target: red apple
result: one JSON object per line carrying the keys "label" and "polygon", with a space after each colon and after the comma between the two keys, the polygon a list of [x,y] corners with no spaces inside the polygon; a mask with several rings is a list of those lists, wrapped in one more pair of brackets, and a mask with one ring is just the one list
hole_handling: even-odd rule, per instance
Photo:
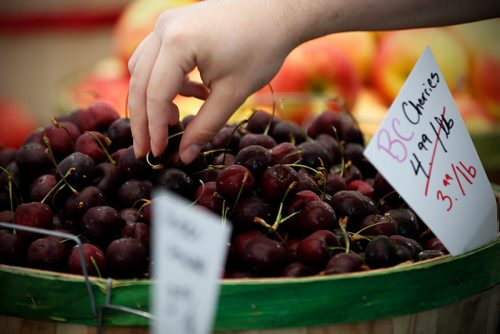
{"label": "red apple", "polygon": [[500,49],[500,45],[498,42],[498,32],[500,29],[500,21],[497,17],[493,19],[485,20],[450,26],[446,28],[457,37],[465,46],[470,54],[474,55],[477,54],[491,53],[499,55]]}
{"label": "red apple", "polygon": [[483,104],[492,117],[498,122],[500,122],[500,55],[489,54],[485,53],[485,54],[478,55],[474,58],[471,76],[471,89],[474,94]]}
{"label": "red apple", "polygon": [[371,70],[373,61],[377,48],[376,33],[369,31],[355,31],[353,32],[345,32],[333,34],[326,37],[329,43],[334,47],[344,52],[353,63],[362,81],[365,82],[369,79],[369,74]]}
{"label": "red apple", "polygon": [[480,101],[497,122],[500,121],[500,43],[498,43],[498,31],[500,31],[500,21],[497,17],[496,19],[485,20],[447,27],[463,44],[472,58],[469,87],[472,95]]}
{"label": "red apple", "polygon": [[466,126],[470,133],[473,134],[490,131],[495,128],[495,119],[488,111],[482,103],[477,98],[470,94],[466,93],[458,93],[454,95],[454,99],[460,112]]}
{"label": "red apple", "polygon": [[443,28],[427,28],[425,29],[412,29],[387,32],[380,35],[379,44],[373,65],[372,78],[373,85],[382,95],[388,103],[392,103],[419,58],[428,45],[434,55],[448,86],[452,93],[462,89],[468,80],[470,57],[466,49],[456,35]]}
{"label": "red apple", "polygon": [[18,148],[29,134],[38,127],[39,124],[34,115],[23,103],[12,98],[0,98],[0,146],[12,148]]}
{"label": "red apple", "polygon": [[60,110],[71,110],[77,108],[85,108],[96,102],[103,102],[109,104],[118,112],[121,117],[127,117],[126,105],[129,85],[129,74],[126,63],[115,57],[110,57],[102,60],[95,64],[91,70],[83,76],[74,78],[70,84],[61,86],[59,100]]}
{"label": "red apple", "polygon": [[[302,125],[309,118],[310,114],[320,110],[315,110],[315,100],[314,96],[331,97],[342,100],[348,110],[354,103],[361,84],[360,77],[352,61],[339,49],[329,42],[328,36],[304,43],[291,52],[285,61],[282,67],[270,83],[279,102],[279,109],[282,116],[286,119],[290,119]],[[266,86],[259,93],[263,94],[271,92]]]}
{"label": "red apple", "polygon": [[374,135],[387,113],[389,107],[388,105],[376,90],[368,86],[363,86],[359,93],[352,111],[352,113],[356,119],[364,135],[367,143],[373,135]]}

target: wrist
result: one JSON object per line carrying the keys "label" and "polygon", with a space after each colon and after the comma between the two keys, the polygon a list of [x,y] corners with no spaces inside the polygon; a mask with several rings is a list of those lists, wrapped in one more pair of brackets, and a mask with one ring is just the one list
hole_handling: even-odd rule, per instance
{"label": "wrist", "polygon": [[[352,18],[355,14],[356,9],[352,2],[341,0],[281,0],[275,1],[263,0],[255,0],[268,7],[266,11],[269,15],[268,19],[272,20],[272,29],[277,29],[280,35],[289,44],[290,50],[303,43],[309,40],[333,33],[347,31],[354,28]],[[347,21],[344,19],[350,17],[351,19]]]}

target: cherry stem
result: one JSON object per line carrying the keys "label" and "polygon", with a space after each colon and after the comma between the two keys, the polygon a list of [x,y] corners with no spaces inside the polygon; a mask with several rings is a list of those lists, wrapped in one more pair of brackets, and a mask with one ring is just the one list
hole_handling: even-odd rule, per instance
{"label": "cherry stem", "polygon": [[317,170],[307,165],[300,164],[294,163],[290,163],[292,164],[286,164],[290,167],[292,167],[303,168],[312,172],[315,174],[317,174],[322,173]]}
{"label": "cherry stem", "polygon": [[339,149],[341,154],[341,163],[340,176],[344,176],[345,171],[350,165],[350,161],[348,162],[349,164],[347,167],[344,154],[344,149],[345,143],[344,141],[341,141],[339,145]]}
{"label": "cherry stem", "polygon": [[276,97],[275,92],[271,84],[269,83],[268,82],[268,86],[271,92],[272,96],[272,106],[271,117],[269,121],[264,130],[264,134],[266,135],[269,133],[272,122],[275,116],[276,108]]}
{"label": "cherry stem", "polygon": [[312,172],[315,176],[319,177],[321,182],[324,186],[324,189],[323,194],[326,193],[326,187],[327,171],[322,162],[322,166],[317,169],[311,167],[306,165],[294,163],[290,164],[287,164],[288,166],[293,167],[303,168]]}
{"label": "cherry stem", "polygon": [[334,135],[336,139],[339,144],[340,156],[341,159],[340,176],[343,176],[346,166],[345,165],[344,148],[345,142],[341,140],[338,134],[338,132],[335,126],[332,126],[332,128]]}
{"label": "cherry stem", "polygon": [[[233,138],[234,135],[239,128],[248,123],[248,119],[244,119],[236,125],[231,133],[231,134],[230,138]],[[224,150],[222,163],[224,164],[225,163],[226,155],[226,153],[229,151],[230,139],[226,143],[226,146]]]}
{"label": "cherry stem", "polygon": [[154,164],[150,162],[150,155],[151,151],[149,151],[146,155],[146,161],[149,166],[152,167],[153,170],[161,170],[165,168],[165,165],[161,164],[162,163],[156,164]]}
{"label": "cherry stem", "polygon": [[[103,151],[110,163],[111,162],[114,166],[116,163],[116,162],[111,156],[107,148],[93,131],[87,131],[87,133],[91,135],[97,142]],[[111,140],[106,135],[105,140],[108,146],[111,144]]]}
{"label": "cherry stem", "polygon": [[348,217],[344,217],[339,220],[339,224],[346,247],[345,246],[346,253],[349,253],[350,249],[350,240],[348,235],[346,226],[347,226],[348,221]]}
{"label": "cherry stem", "polygon": [[151,204],[151,200],[147,199],[139,199],[133,203],[132,208],[135,208],[137,204],[142,203],[138,210],[141,211],[147,205]]}
{"label": "cherry stem", "polygon": [[342,161],[340,169],[334,169],[332,172],[336,174],[338,173],[341,176],[345,175],[344,174],[345,169],[349,168],[352,164],[352,161],[350,160],[344,163]]}
{"label": "cherry stem", "polygon": [[202,188],[202,192],[201,193],[191,204],[191,206],[195,205],[200,199],[203,196],[206,189],[205,183],[204,183],[202,179],[198,180],[201,184]]}
{"label": "cherry stem", "polygon": [[172,134],[167,137],[168,139],[169,140],[176,137],[183,135],[184,131],[179,131],[179,132]]}
{"label": "cherry stem", "polygon": [[[49,138],[45,135],[43,137],[44,144],[45,142],[46,148],[45,153],[46,153],[49,159],[54,165],[58,174],[59,174],[66,184],[75,195],[79,192],[71,186],[66,180],[67,175],[63,176],[58,167],[58,165],[52,150],[51,147]],[[67,170],[69,171],[71,168]]]}
{"label": "cherry stem", "polygon": [[336,246],[332,247],[328,247],[328,249],[332,251],[339,250],[345,251],[346,253],[350,252],[346,250],[346,247]]}
{"label": "cherry stem", "polygon": [[275,222],[274,223],[271,227],[274,231],[277,231],[278,226],[283,222],[282,217],[282,212],[285,200],[290,191],[299,183],[297,181],[293,181],[288,187],[285,193],[281,202],[280,203]]}
{"label": "cherry stem", "polygon": [[321,198],[324,200],[327,194],[327,184],[328,172],[326,168],[322,166],[317,169],[319,173],[315,175],[318,176],[319,176],[319,180],[317,181],[318,185],[322,186],[323,189],[322,190]]}
{"label": "cherry stem", "polygon": [[76,168],[72,167],[70,168],[69,168],[65,175],[62,178],[62,179],[57,182],[44,197],[40,202],[42,203],[46,203],[45,202],[49,197],[57,188],[63,181],[72,191],[72,192],[77,194],[78,192],[77,190],[72,187],[67,183],[65,179],[75,171],[75,169]]}
{"label": "cherry stem", "polygon": [[[352,113],[348,112],[347,112],[343,114],[350,118],[353,123],[358,127],[359,127],[359,123],[357,119],[356,118]],[[341,104],[344,109],[345,106],[345,101],[339,97],[337,99]]]}
{"label": "cherry stem", "polygon": [[297,211],[295,212],[294,212],[283,218],[281,220],[280,224],[285,222],[295,216],[299,214],[302,211]]}
{"label": "cherry stem", "polygon": [[[243,191],[245,185],[250,173],[249,172],[245,172],[243,176],[242,183],[242,184],[238,192],[238,194],[235,201],[234,200],[233,209],[234,209],[239,201],[240,198]],[[232,212],[228,215],[231,216],[233,212]]]}
{"label": "cherry stem", "polygon": [[369,239],[368,237],[364,236],[361,235],[362,232],[370,228],[378,225],[389,224],[389,222],[378,222],[371,224],[362,228],[356,232],[351,236],[351,239],[355,240],[356,239],[360,236],[365,238],[368,239]]}
{"label": "cherry stem", "polygon": [[[305,151],[303,150],[295,150],[297,151],[293,151],[285,155],[281,160],[282,161],[283,161],[290,157],[294,155],[300,154]],[[298,163],[302,160],[302,158],[300,155],[295,162],[291,164],[293,165],[297,164],[299,167]]]}
{"label": "cherry stem", "polygon": [[268,224],[265,220],[260,217],[254,217],[253,222],[257,223],[261,225],[267,229],[268,233],[272,233],[276,235],[282,242],[285,240],[279,233],[275,227]]}
{"label": "cherry stem", "polygon": [[391,191],[385,195],[381,198],[380,199],[377,203],[377,207],[380,207],[387,197],[391,196],[390,195],[396,194],[398,193],[394,190],[392,191]]}
{"label": "cherry stem", "polygon": [[207,168],[205,168],[203,169],[192,173],[193,176],[201,174],[212,169],[222,169],[226,166],[222,165],[208,165]]}
{"label": "cherry stem", "polygon": [[[54,115],[51,120],[52,124],[57,128],[62,128],[66,133],[69,138],[71,138],[71,135],[68,129],[59,123],[55,117]],[[72,139],[71,142],[72,148],[74,148],[74,142]]]}
{"label": "cherry stem", "polygon": [[222,220],[221,221],[224,226],[227,222],[227,219],[230,208],[231,207],[227,206],[226,200],[223,199],[222,204],[222,212],[221,216]]}
{"label": "cherry stem", "polygon": [[366,240],[370,241],[371,239],[370,237],[364,236],[356,233],[351,235],[351,240],[353,241],[362,240]]}
{"label": "cherry stem", "polygon": [[[14,179],[11,172],[10,172],[6,169],[0,166],[0,169],[7,175],[8,185],[9,196],[10,206],[11,213],[14,214],[13,193],[12,188],[12,184],[14,180]],[[14,235],[16,233],[15,228],[13,231]]]}
{"label": "cherry stem", "polygon": [[217,149],[207,150],[203,152],[202,153],[203,157],[204,155],[205,157],[214,153],[226,152],[227,150],[224,148],[220,148],[222,149]]}
{"label": "cherry stem", "polygon": [[263,218],[256,216],[255,218],[254,216],[253,222],[258,223],[269,230],[269,232],[273,231],[274,232],[271,225],[268,224]]}
{"label": "cherry stem", "polygon": [[[146,155],[146,161],[149,166],[152,167],[153,170],[161,170],[165,168],[165,165],[160,163],[158,164],[153,164],[150,160],[150,155],[151,151],[149,151]],[[168,136],[168,140],[180,136],[184,133],[183,131],[179,131],[179,132],[172,134]]]}
{"label": "cherry stem", "polygon": [[101,271],[100,273],[99,267],[96,262],[93,256],[91,256],[90,259],[91,262],[94,267],[95,268],[99,278],[102,278]]}
{"label": "cherry stem", "polygon": [[[57,169],[57,162],[52,150],[51,147],[49,138],[45,135],[43,137],[44,144],[45,142],[46,148],[45,153],[46,153],[49,159]],[[60,172],[59,174],[61,174]]]}
{"label": "cherry stem", "polygon": [[58,210],[57,205],[56,207],[55,199],[58,193],[63,190],[66,186],[65,182],[64,184],[61,185],[54,193],[54,194],[51,199],[52,203],[51,203],[54,208],[58,211],[60,211],[62,210]]}

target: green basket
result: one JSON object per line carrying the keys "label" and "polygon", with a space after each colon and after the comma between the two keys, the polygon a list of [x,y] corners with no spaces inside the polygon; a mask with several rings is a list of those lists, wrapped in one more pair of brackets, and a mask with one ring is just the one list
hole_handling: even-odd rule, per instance
{"label": "green basket", "polygon": [[[346,323],[356,323],[377,319],[390,318],[430,310],[454,303],[499,286],[500,278],[500,238],[478,249],[458,256],[449,256],[396,267],[342,275],[287,279],[283,278],[222,280],[214,327],[216,331],[250,330],[282,328],[298,328]],[[91,325],[97,325],[97,320],[92,313],[85,279],[80,276],[2,265],[0,269],[0,314],[15,316],[20,318]],[[89,278],[97,309],[108,303],[144,312],[149,312],[151,280],[112,280]],[[120,327],[135,326],[149,326],[149,319],[131,313],[108,310],[101,319],[104,326]],[[499,303],[497,292],[497,308]]]}

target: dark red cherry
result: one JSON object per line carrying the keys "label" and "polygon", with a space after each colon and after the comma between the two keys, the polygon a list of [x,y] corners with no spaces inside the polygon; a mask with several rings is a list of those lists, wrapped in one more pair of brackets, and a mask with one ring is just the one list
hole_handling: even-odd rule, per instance
{"label": "dark red cherry", "polygon": [[314,232],[298,243],[297,248],[297,259],[301,262],[314,268],[317,270],[322,270],[335,252],[334,248],[339,246],[337,237],[332,231],[326,230],[319,230]]}
{"label": "dark red cherry", "polygon": [[[47,205],[43,203],[39,202],[31,202],[27,203],[23,203],[17,206],[15,210],[14,217],[14,223],[20,225],[28,227],[33,227],[43,229],[51,229],[52,225],[53,217],[53,213],[51,208]],[[41,235],[39,233],[32,232],[19,229],[15,231],[23,236],[30,237],[37,237]]]}
{"label": "dark red cherry", "polygon": [[147,249],[140,240],[132,238],[118,238],[120,239],[113,240],[107,248],[105,255],[108,268],[111,276],[117,278],[136,278],[143,275],[147,268],[148,262]]}
{"label": "dark red cherry", "polygon": [[[83,252],[83,256],[85,263],[85,267],[87,274],[91,276],[95,276],[104,275],[106,272],[106,259],[103,251],[97,246],[93,244],[87,243],[83,243],[81,246]],[[79,274],[83,274],[80,250],[80,246],[75,245],[71,250],[70,254],[68,258],[68,269],[70,273]]]}
{"label": "dark red cherry", "polygon": [[93,243],[105,247],[119,236],[125,224],[125,222],[116,209],[109,206],[95,206],[88,209],[82,217],[81,222],[85,236]]}
{"label": "dark red cherry", "polygon": [[232,165],[226,167],[220,171],[218,175],[216,180],[216,184],[217,192],[224,198],[228,200],[235,200],[239,194],[244,194],[248,193],[253,190],[255,181],[253,176],[251,172],[245,167],[241,165]]}
{"label": "dark red cherry", "polygon": [[301,231],[308,234],[320,230],[333,230],[337,222],[336,214],[330,205],[322,200],[314,200],[306,202],[298,215],[294,217],[294,227],[298,228]]}
{"label": "dark red cherry", "polygon": [[325,269],[323,273],[328,275],[333,274],[337,274],[353,272],[361,271],[363,266],[363,262],[361,258],[358,254],[352,253],[347,253],[343,252],[334,255],[327,264]]}
{"label": "dark red cherry", "polygon": [[269,165],[271,161],[271,155],[270,151],[266,148],[262,146],[258,145],[250,145],[243,148],[236,154],[235,159],[235,163],[241,165],[245,167],[251,172],[254,177],[258,177],[266,170]]}
{"label": "dark red cherry", "polygon": [[282,271],[286,263],[287,253],[286,248],[279,242],[264,236],[258,236],[248,242],[243,251],[242,260],[246,267],[250,270],[260,275],[276,275]]}
{"label": "dark red cherry", "polygon": [[[58,163],[57,169],[59,172],[61,177],[66,176],[66,180],[71,186],[77,190],[81,190],[86,186],[91,184],[94,179],[94,175],[95,163],[93,159],[89,156],[80,152],[74,152],[67,156],[62,160]],[[71,172],[67,173],[71,168]]]}
{"label": "dark red cherry", "polygon": [[28,248],[27,253],[27,263],[32,267],[42,269],[58,271],[64,270],[69,254],[69,246],[66,241],[58,237],[48,236],[43,237],[33,241]]}
{"label": "dark red cherry", "polygon": [[307,265],[300,262],[293,262],[285,266],[281,273],[281,276],[288,277],[301,277],[312,276],[316,274],[317,273],[314,269]]}
{"label": "dark red cherry", "polygon": [[279,203],[284,200],[285,195],[288,191],[288,196],[293,195],[298,190],[297,186],[299,179],[296,171],[291,167],[287,165],[275,165],[268,168],[262,175],[260,181],[260,192],[263,198],[271,203]]}

